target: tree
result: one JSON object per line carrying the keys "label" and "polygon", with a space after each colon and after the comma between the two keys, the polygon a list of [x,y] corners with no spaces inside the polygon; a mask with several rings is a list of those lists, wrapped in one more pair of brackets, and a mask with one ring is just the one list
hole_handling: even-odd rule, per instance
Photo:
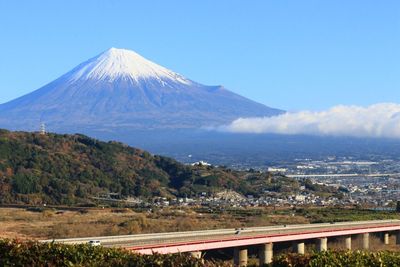
{"label": "tree", "polygon": [[32,175],[28,174],[18,174],[14,176],[13,181],[13,188],[15,192],[23,194],[30,194],[40,192],[41,188],[38,178]]}

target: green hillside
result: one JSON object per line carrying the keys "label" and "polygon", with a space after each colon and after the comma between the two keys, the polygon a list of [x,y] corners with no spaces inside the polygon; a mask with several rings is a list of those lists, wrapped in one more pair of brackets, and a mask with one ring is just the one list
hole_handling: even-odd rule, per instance
{"label": "green hillside", "polygon": [[119,193],[122,197],[135,196],[145,197],[162,196],[194,196],[202,192],[217,192],[223,189],[231,189],[241,193],[257,195],[263,187],[277,191],[294,190],[300,186],[299,182],[287,178],[273,179],[266,174],[255,172],[243,172],[207,166],[190,166],[184,165],[170,158],[153,155],[145,151],[116,142],[102,142],[80,134],[70,135],[49,134],[43,135],[38,133],[16,132],[0,130],[0,203],[25,203],[38,204],[42,203],[57,204],[70,204],[85,203],[91,197],[107,193]]}

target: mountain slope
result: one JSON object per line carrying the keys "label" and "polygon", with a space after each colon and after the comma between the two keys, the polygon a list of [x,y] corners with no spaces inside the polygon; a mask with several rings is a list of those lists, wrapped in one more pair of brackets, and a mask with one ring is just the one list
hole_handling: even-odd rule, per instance
{"label": "mountain slope", "polygon": [[23,129],[30,130],[37,129],[41,122],[45,123],[54,131],[78,131],[90,132],[90,130],[103,131],[119,131],[129,132],[133,130],[147,129],[189,129],[212,126],[228,123],[239,117],[266,116],[280,114],[280,110],[273,109],[245,98],[227,90],[221,86],[206,86],[199,84],[154,63],[144,58],[132,51],[112,48],[97,56],[81,64],[56,80],[31,93],[4,104],[0,105],[0,126],[12,129]]}
{"label": "mountain slope", "polygon": [[81,135],[62,135],[52,134],[42,135],[37,133],[15,132],[0,130],[0,203],[28,202],[33,203],[71,204],[86,200],[90,197],[109,192],[118,193],[123,197],[134,196],[148,197],[157,196],[169,196],[173,195],[188,196],[194,195],[204,191],[220,190],[228,187],[244,193],[253,192],[249,185],[240,177],[244,174],[240,172],[229,172],[218,168],[186,166],[170,158],[159,156],[154,156],[143,150],[132,148],[117,142],[103,142]]}

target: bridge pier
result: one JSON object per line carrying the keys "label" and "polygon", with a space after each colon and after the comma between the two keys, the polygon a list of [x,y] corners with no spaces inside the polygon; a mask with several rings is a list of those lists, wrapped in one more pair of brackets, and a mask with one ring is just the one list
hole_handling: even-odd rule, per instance
{"label": "bridge pier", "polygon": [[396,231],[395,233],[396,237],[396,244],[399,245],[400,245],[400,231]]}
{"label": "bridge pier", "polygon": [[293,249],[294,253],[301,254],[305,254],[305,245],[303,241],[299,241],[301,242],[297,242],[293,244]]}
{"label": "bridge pier", "polygon": [[243,247],[235,247],[234,250],[234,266],[241,267],[247,266],[248,260],[248,252],[247,248]]}
{"label": "bridge pier", "polygon": [[202,255],[202,252],[200,251],[192,251],[194,252],[190,252],[190,253],[193,258],[201,259]]}
{"label": "bridge pier", "polygon": [[268,243],[260,246],[259,253],[259,265],[262,266],[272,263],[273,253],[273,243]]}
{"label": "bridge pier", "polygon": [[317,251],[322,252],[322,251],[326,251],[327,249],[327,239],[326,237],[324,238],[318,238],[317,241]]}
{"label": "bridge pier", "polygon": [[389,241],[390,243],[389,238],[390,236],[388,232],[384,232],[382,238],[382,240],[385,245],[389,245]]}
{"label": "bridge pier", "polygon": [[352,240],[351,236],[346,236],[345,239],[345,247],[347,250],[351,250],[352,248]]}
{"label": "bridge pier", "polygon": [[363,233],[362,236],[362,247],[364,250],[368,250],[369,248],[369,233]]}

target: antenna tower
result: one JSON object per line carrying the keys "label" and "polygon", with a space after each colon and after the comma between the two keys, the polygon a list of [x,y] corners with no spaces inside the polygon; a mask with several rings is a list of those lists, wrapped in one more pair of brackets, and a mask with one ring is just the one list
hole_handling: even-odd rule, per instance
{"label": "antenna tower", "polygon": [[44,123],[41,123],[40,128],[40,133],[41,135],[45,135],[46,133],[46,128]]}

